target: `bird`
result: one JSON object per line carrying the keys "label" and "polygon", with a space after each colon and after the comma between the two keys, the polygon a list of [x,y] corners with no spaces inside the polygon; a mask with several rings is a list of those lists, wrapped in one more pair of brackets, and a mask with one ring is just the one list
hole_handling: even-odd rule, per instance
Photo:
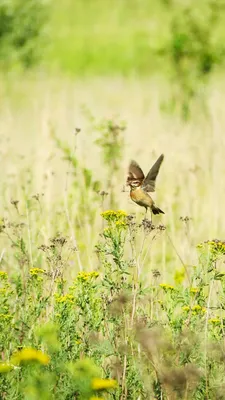
{"label": "bird", "polygon": [[145,176],[141,168],[137,162],[133,160],[130,161],[128,172],[127,180],[126,184],[130,187],[130,199],[140,206],[145,207],[147,215],[148,207],[151,211],[151,217],[153,212],[154,216],[155,215],[160,213],[165,214],[161,209],[157,207],[148,192],[155,192],[155,182],[161,165],[164,158],[164,156],[162,153],[157,160],[151,168],[146,177]]}

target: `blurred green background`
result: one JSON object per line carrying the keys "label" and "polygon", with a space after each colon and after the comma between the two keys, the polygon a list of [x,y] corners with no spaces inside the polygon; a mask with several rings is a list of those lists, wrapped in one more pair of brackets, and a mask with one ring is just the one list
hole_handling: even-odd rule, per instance
{"label": "blurred green background", "polygon": [[191,61],[199,66],[193,65],[193,69],[197,68],[199,72],[207,73],[212,71],[215,64],[221,64],[223,57],[223,46],[225,37],[224,22],[224,1],[200,0],[196,2],[192,0],[161,0],[157,1],[149,0],[67,0],[63,1],[25,0],[2,0],[0,6],[0,46],[1,66],[9,68],[19,63],[25,67],[29,67],[34,64],[57,69],[74,75],[131,74],[151,74],[159,71],[173,73],[175,63]]}
{"label": "blurred green background", "polygon": [[224,0],[164,0],[155,1],[151,0],[67,0],[63,1],[27,0],[3,0],[0,5],[0,69],[5,73],[31,70],[36,72],[67,76],[78,78],[101,76],[119,76],[136,78],[162,76],[172,85],[169,98],[161,104],[162,110],[172,112],[176,110],[186,121],[190,116],[191,102],[205,90],[205,84],[216,74],[220,74],[224,67],[225,43],[225,4]]}

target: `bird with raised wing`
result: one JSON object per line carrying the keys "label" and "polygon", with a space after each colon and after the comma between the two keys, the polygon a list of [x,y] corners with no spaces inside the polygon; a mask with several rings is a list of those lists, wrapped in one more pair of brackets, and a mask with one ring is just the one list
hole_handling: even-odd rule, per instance
{"label": "bird with raised wing", "polygon": [[156,207],[154,202],[148,192],[155,192],[155,182],[161,165],[164,158],[164,156],[162,153],[148,173],[146,177],[143,172],[139,165],[133,160],[130,162],[127,179],[127,183],[130,187],[130,196],[132,200],[137,204],[145,208],[147,214],[148,207],[151,211],[151,213],[156,214],[164,213],[160,208]]}

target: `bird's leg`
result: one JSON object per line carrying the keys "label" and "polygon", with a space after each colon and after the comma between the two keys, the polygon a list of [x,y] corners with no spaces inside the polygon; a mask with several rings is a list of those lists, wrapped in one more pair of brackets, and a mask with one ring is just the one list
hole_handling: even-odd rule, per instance
{"label": "bird's leg", "polygon": [[146,220],[148,208],[146,206],[145,208],[146,212],[145,213],[145,217],[144,217]]}
{"label": "bird's leg", "polygon": [[151,211],[151,225],[152,223],[152,209]]}

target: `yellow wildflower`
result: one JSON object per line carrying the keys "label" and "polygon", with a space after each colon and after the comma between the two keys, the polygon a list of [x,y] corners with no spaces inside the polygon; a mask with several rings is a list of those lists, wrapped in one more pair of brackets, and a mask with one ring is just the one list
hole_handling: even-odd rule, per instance
{"label": "yellow wildflower", "polygon": [[79,272],[77,276],[77,280],[84,281],[88,280],[89,276],[89,274],[83,271],[81,272]]}
{"label": "yellow wildflower", "polygon": [[116,211],[112,210],[108,210],[103,212],[102,211],[101,215],[106,221],[111,222],[122,221],[129,215],[124,211],[120,210]]}
{"label": "yellow wildflower", "polygon": [[40,268],[32,268],[31,270],[30,268],[30,272],[31,276],[38,276],[36,275],[41,274],[45,273],[45,270],[44,270]]}
{"label": "yellow wildflower", "polygon": [[99,274],[97,271],[87,272],[82,271],[80,272],[79,272],[76,279],[79,281],[84,281],[82,282],[89,280],[93,279],[91,278],[96,278],[100,275]]}
{"label": "yellow wildflower", "polygon": [[100,398],[100,400],[104,398],[100,397],[93,396],[89,399],[92,400],[99,400]]}
{"label": "yellow wildflower", "polygon": [[207,241],[205,242],[209,247],[211,251],[211,252],[216,253],[225,254],[225,242],[217,239],[213,239],[215,240]]}
{"label": "yellow wildflower", "polygon": [[5,373],[11,371],[13,368],[14,370],[14,366],[10,364],[2,362],[0,364],[0,373]]}
{"label": "yellow wildflower", "polygon": [[63,295],[65,296],[61,296],[57,294],[55,295],[56,299],[56,302],[59,303],[74,303],[74,296],[69,294]]}
{"label": "yellow wildflower", "polygon": [[0,281],[2,279],[3,280],[7,280],[8,276],[8,274],[4,271],[0,271]]}
{"label": "yellow wildflower", "polygon": [[216,325],[217,323],[217,325],[220,324],[221,324],[221,320],[217,318],[212,318],[208,320],[208,322]]}
{"label": "yellow wildflower", "polygon": [[167,289],[170,290],[174,290],[175,289],[174,286],[170,285],[171,284],[161,283],[159,286],[164,289],[167,290]]}
{"label": "yellow wildflower", "polygon": [[202,307],[201,306],[197,304],[198,305],[194,305],[192,308],[192,311],[201,311],[202,309]]}
{"label": "yellow wildflower", "polygon": [[90,276],[96,278],[100,275],[99,274],[97,271],[92,271],[91,273],[90,271]]}
{"label": "yellow wildflower", "polygon": [[49,364],[50,360],[50,357],[46,354],[39,350],[38,350],[31,348],[25,348],[20,351],[17,352],[12,356],[11,360],[12,364],[17,365],[23,363],[36,361],[43,365],[45,365]]}
{"label": "yellow wildflower", "polygon": [[[204,313],[206,312],[206,308],[200,306],[200,305],[197,304],[191,307],[191,311],[196,315],[198,313]],[[190,306],[184,306],[182,307],[183,311],[188,311],[190,310]]]}
{"label": "yellow wildflower", "polygon": [[196,288],[192,287],[191,289],[190,287],[190,292],[196,294],[194,293],[198,293],[199,292],[199,288]]}
{"label": "yellow wildflower", "polygon": [[184,281],[185,277],[185,269],[183,268],[179,270],[177,270],[175,271],[174,278],[176,284],[180,284]]}
{"label": "yellow wildflower", "polygon": [[206,308],[205,307],[201,307],[201,306],[197,304],[197,305],[192,306],[191,309],[194,315],[196,315],[198,313],[204,313],[206,312]]}
{"label": "yellow wildflower", "polygon": [[124,228],[128,227],[127,226],[126,222],[122,220],[117,220],[119,221],[115,221],[117,222],[115,223],[117,227]]}
{"label": "yellow wildflower", "polygon": [[95,390],[103,390],[115,388],[117,387],[117,384],[116,380],[110,379],[94,378],[92,381],[92,389]]}

